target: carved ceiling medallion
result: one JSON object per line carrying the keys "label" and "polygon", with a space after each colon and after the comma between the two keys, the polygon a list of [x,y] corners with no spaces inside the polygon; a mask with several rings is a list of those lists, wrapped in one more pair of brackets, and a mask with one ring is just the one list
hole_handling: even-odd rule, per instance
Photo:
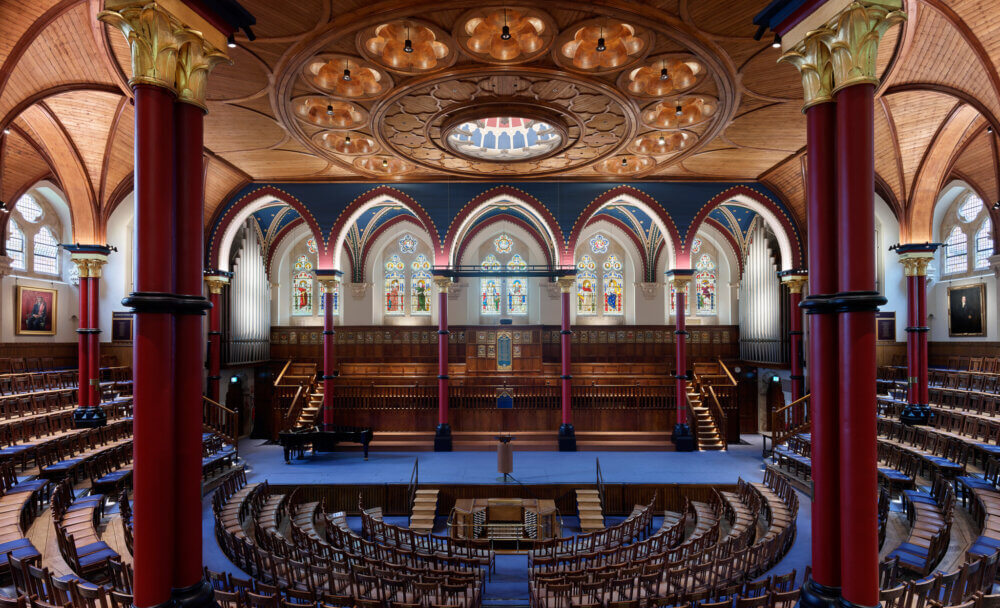
{"label": "carved ceiling medallion", "polygon": [[539,11],[524,7],[491,7],[471,10],[458,19],[454,35],[461,50],[475,59],[491,63],[521,63],[533,60],[547,51],[556,33],[555,25],[549,16]]}
{"label": "carved ceiling medallion", "polygon": [[658,102],[646,107],[642,112],[642,122],[650,127],[658,129],[675,129],[694,126],[707,121],[716,114],[718,107],[718,102],[715,98],[705,95],[689,95]]}
{"label": "carved ceiling medallion", "polygon": [[601,18],[586,21],[566,29],[559,37],[553,55],[558,64],[575,71],[597,74],[601,74],[623,69],[639,60],[649,51],[652,41],[652,35],[645,30],[631,24],[611,19]]}
{"label": "carved ceiling medallion", "polygon": [[[420,166],[459,175],[543,175],[586,166],[617,152],[632,139],[638,120],[631,103],[613,88],[600,83],[585,82],[565,73],[536,69],[500,74],[478,70],[430,79],[399,88],[373,113],[372,124],[379,126],[374,136],[388,149]],[[526,129],[522,134],[528,144],[528,129],[534,131],[536,138],[531,146],[514,146],[514,126],[490,126],[490,118],[523,119],[517,129]],[[495,151],[504,132],[512,140],[507,152]],[[473,131],[480,120],[485,120],[477,136]],[[484,145],[489,134],[493,136],[492,147]]]}
{"label": "carved ceiling medallion", "polygon": [[636,138],[629,147],[629,151],[637,154],[654,155],[664,155],[675,154],[688,148],[697,142],[697,136],[689,131],[665,131],[646,133]]}
{"label": "carved ceiling medallion", "polygon": [[335,153],[353,156],[358,155],[370,155],[378,149],[378,145],[373,138],[364,134],[353,132],[321,131],[313,136],[314,141],[325,149]]}
{"label": "carved ceiling medallion", "polygon": [[360,106],[349,102],[336,100],[322,96],[304,96],[291,100],[295,116],[305,123],[329,129],[354,129],[367,124],[368,118],[368,112]]}
{"label": "carved ceiling medallion", "polygon": [[341,55],[324,54],[316,57],[307,63],[303,70],[304,79],[317,89],[332,96],[356,100],[373,99],[383,94],[393,86],[392,79],[380,69],[360,58]]}
{"label": "carved ceiling medallion", "polygon": [[670,54],[646,59],[641,66],[623,72],[618,80],[618,86],[632,95],[639,97],[655,97],[660,98],[686,92],[698,84],[707,73],[707,70],[701,62],[691,55],[683,54]]}
{"label": "carved ceiling medallion", "polygon": [[437,71],[451,66],[457,58],[454,44],[445,32],[430,24],[410,19],[404,19],[381,24],[373,28],[367,28],[358,33],[357,46],[374,62],[390,70],[405,74],[423,74]]}
{"label": "carved ceiling medallion", "polygon": [[382,176],[394,176],[407,173],[413,170],[413,165],[397,158],[392,156],[379,156],[366,156],[357,158],[353,163],[355,167],[370,173]]}
{"label": "carved ceiling medallion", "polygon": [[608,158],[602,161],[594,166],[594,170],[600,173],[608,175],[630,175],[649,170],[655,165],[655,161],[652,157],[636,155],[625,155]]}

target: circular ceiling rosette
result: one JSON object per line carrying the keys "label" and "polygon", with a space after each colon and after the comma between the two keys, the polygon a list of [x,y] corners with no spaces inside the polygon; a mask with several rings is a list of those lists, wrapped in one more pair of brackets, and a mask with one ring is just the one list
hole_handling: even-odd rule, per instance
{"label": "circular ceiling rosette", "polygon": [[528,62],[545,53],[550,46],[557,32],[555,24],[548,15],[532,8],[522,7],[490,7],[470,10],[459,18],[455,27],[454,36],[461,50],[475,59],[489,63],[502,63],[507,64]]}
{"label": "circular ceiling rosette", "polygon": [[636,154],[659,156],[676,154],[694,145],[698,140],[697,135],[689,131],[678,130],[676,131],[659,131],[649,132],[639,136],[630,145],[628,150]]}
{"label": "circular ceiling rosette", "polygon": [[320,131],[313,136],[313,140],[324,149],[334,153],[353,156],[360,155],[371,155],[380,148],[373,138],[362,133],[346,131]]}
{"label": "circular ceiling rosette", "polygon": [[368,117],[368,112],[362,107],[352,103],[316,95],[310,95],[292,99],[293,112],[298,119],[308,124],[329,129],[354,129],[367,125]]}
{"label": "circular ceiling rosette", "polygon": [[303,76],[307,82],[315,88],[331,96],[354,100],[367,100],[377,98],[389,90],[393,85],[392,79],[382,70],[368,61],[358,58],[344,55],[322,54],[308,61],[303,69]]}
{"label": "circular ceiling rosette", "polygon": [[407,173],[413,170],[414,166],[407,162],[394,156],[382,155],[374,155],[356,158],[353,163],[355,167],[374,174],[391,176]]}
{"label": "circular ceiling rosette", "polygon": [[652,157],[641,155],[620,155],[608,158],[596,164],[593,168],[599,173],[610,175],[631,175],[651,169],[655,165],[655,161]]}
{"label": "circular ceiling rosette", "polygon": [[710,120],[718,111],[718,102],[715,98],[705,95],[688,95],[666,100],[652,104],[644,109],[641,114],[642,122],[651,128],[669,130],[695,126]]}
{"label": "circular ceiling rosette", "polygon": [[392,71],[405,74],[421,74],[434,72],[448,67],[455,63],[457,55],[454,43],[444,31],[431,24],[409,19],[404,19],[384,23],[371,28],[367,28],[358,33],[358,46],[366,56],[375,63]]}
{"label": "circular ceiling rosette", "polygon": [[624,72],[618,77],[618,86],[624,91],[636,97],[653,97],[660,98],[685,93],[698,84],[707,73],[707,69],[694,55],[684,54],[670,54],[648,58],[640,65]]}
{"label": "circular ceiling rosette", "polygon": [[626,68],[641,60],[650,49],[652,41],[651,33],[633,24],[606,18],[587,20],[569,28],[560,35],[553,51],[553,56],[558,64],[573,71],[595,74],[603,74]]}

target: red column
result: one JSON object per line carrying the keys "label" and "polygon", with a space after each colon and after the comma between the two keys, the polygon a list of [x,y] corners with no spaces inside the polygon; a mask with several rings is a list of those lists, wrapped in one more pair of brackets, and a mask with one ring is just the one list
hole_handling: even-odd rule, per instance
{"label": "red column", "polygon": [[809,295],[801,306],[806,309],[809,330],[808,359],[811,394],[810,400],[812,477],[814,488],[811,528],[812,579],[803,588],[804,593],[824,598],[829,603],[836,602],[841,583],[840,530],[840,472],[839,395],[838,318],[829,304],[829,297],[838,291],[838,269],[837,250],[835,144],[836,109],[833,103],[820,103],[807,109],[807,169],[808,179],[807,222],[809,278]]}
{"label": "red column", "polygon": [[90,275],[87,280],[88,286],[88,313],[89,317],[88,352],[87,358],[89,370],[88,374],[89,392],[88,404],[92,407],[99,407],[102,401],[100,389],[100,350],[99,291],[102,261],[90,260]]}
{"label": "red column", "polygon": [[134,87],[135,123],[134,135],[135,227],[139,237],[135,243],[135,290],[126,301],[134,310],[133,380],[134,386],[134,453],[133,476],[134,500],[134,606],[141,608],[153,607],[170,601],[174,578],[175,504],[175,402],[175,324],[172,304],[174,285],[174,254],[176,218],[174,212],[174,94],[164,87],[138,83]]}
{"label": "red column", "polygon": [[675,377],[676,385],[676,399],[677,421],[672,436],[677,451],[691,451],[696,448],[687,419],[687,395],[686,391],[687,371],[686,346],[687,337],[686,324],[686,298],[693,270],[689,269],[675,269],[668,272],[675,289],[675,330],[676,344],[675,359],[676,373]]}
{"label": "red column", "polygon": [[927,328],[926,309],[926,270],[939,243],[925,243],[923,244],[905,244],[897,246],[896,250],[904,267],[907,285],[907,404],[900,416],[901,421],[908,424],[926,424],[930,417],[928,389]]}
{"label": "red column", "polygon": [[876,402],[875,312],[886,300],[875,291],[874,210],[874,159],[873,124],[874,84],[860,83],[840,89],[835,95],[837,117],[836,141],[838,250],[841,262],[838,272],[838,293],[832,301],[839,311],[840,370],[841,496],[841,540],[842,601],[862,606],[875,606],[879,603],[878,581],[876,418],[872,413]]}
{"label": "red column", "polygon": [[208,373],[206,392],[209,399],[220,403],[221,346],[221,294],[224,285],[228,283],[228,274],[221,271],[206,271],[205,279],[209,292],[209,301],[212,307],[209,311],[209,324],[207,349]]}
{"label": "red column", "polygon": [[800,306],[802,299],[802,289],[807,279],[805,271],[801,270],[790,270],[780,273],[782,282],[786,284],[789,290],[789,328],[790,362],[790,374],[792,401],[796,401],[804,397],[803,354],[803,332],[802,313]]}
{"label": "red column", "polygon": [[90,318],[88,309],[89,299],[89,260],[74,260],[80,268],[79,291],[79,326],[77,330],[78,336],[78,378],[79,382],[78,393],[78,408],[87,408],[90,404],[90,398],[89,379],[90,371],[88,359],[89,353],[89,340]]}
{"label": "red column", "polygon": [[338,287],[338,282],[336,278],[321,278],[320,283],[324,300],[323,365],[323,422],[324,428],[335,424],[333,403],[335,351],[334,340],[335,335],[334,322],[334,301]]}
{"label": "red column", "polygon": [[174,120],[176,187],[175,221],[176,235],[174,245],[176,310],[174,383],[175,387],[175,459],[175,530],[173,556],[173,593],[175,601],[190,603],[196,598],[211,597],[211,590],[203,579],[201,552],[202,543],[201,498],[203,412],[201,381],[201,347],[204,314],[209,305],[203,294],[203,225],[204,211],[203,108],[187,101],[176,101],[173,108]]}
{"label": "red column", "polygon": [[562,423],[559,430],[559,451],[576,451],[576,445],[575,430],[572,423],[571,397],[572,385],[571,338],[572,334],[570,322],[571,318],[570,306],[571,298],[571,291],[575,282],[575,276],[559,277],[561,312],[561,329],[560,336],[561,358],[561,405]]}
{"label": "red column", "polygon": [[438,424],[435,430],[435,451],[452,451],[452,446],[451,428],[449,423],[448,352],[449,337],[450,333],[448,329],[448,293],[451,281],[450,277],[434,277],[434,281],[438,288],[438,402],[439,406],[438,417]]}

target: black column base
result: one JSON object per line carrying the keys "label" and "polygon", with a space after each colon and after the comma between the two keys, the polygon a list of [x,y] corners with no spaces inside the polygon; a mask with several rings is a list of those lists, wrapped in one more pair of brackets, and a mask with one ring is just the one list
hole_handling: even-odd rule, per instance
{"label": "black column base", "polygon": [[446,423],[442,423],[436,427],[434,441],[434,452],[452,452],[452,437],[450,425]]}
{"label": "black column base", "polygon": [[577,451],[577,446],[575,434],[575,430],[572,424],[565,423],[560,426],[558,434],[558,444],[560,452],[573,452]]}
{"label": "black column base", "polygon": [[900,421],[907,425],[925,425],[929,423],[931,414],[929,406],[924,404],[907,404],[903,409],[900,415]]}
{"label": "black column base", "polygon": [[677,423],[674,428],[671,439],[675,446],[676,451],[681,452],[692,452],[696,450],[695,441],[688,424]]}
{"label": "black column base", "polygon": [[202,579],[199,583],[185,588],[177,588],[172,590],[172,597],[173,605],[177,608],[209,608],[218,607],[219,605],[214,598],[214,588],[206,580]]}
{"label": "black column base", "polygon": [[79,407],[74,411],[73,418],[75,428],[95,428],[107,425],[107,416],[103,409],[99,407]]}
{"label": "black column base", "polygon": [[807,578],[800,589],[800,597],[796,608],[839,608],[841,600],[840,592],[839,588],[825,586],[814,581],[810,578]]}
{"label": "black column base", "polygon": [[840,608],[880,608],[880,604],[870,607],[859,604],[856,604],[847,600],[841,596],[839,599],[838,604]]}

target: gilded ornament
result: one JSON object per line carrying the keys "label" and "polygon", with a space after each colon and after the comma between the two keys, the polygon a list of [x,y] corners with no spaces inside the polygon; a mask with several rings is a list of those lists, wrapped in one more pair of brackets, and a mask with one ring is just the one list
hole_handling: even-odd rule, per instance
{"label": "gilded ornament", "polygon": [[783,54],[778,61],[785,61],[796,67],[800,72],[804,94],[805,102],[802,109],[803,112],[816,105],[833,101],[832,93],[834,82],[830,51],[825,42],[833,35],[833,30],[829,28],[823,28],[807,33],[805,38],[792,49]]}
{"label": "gilded ornament", "polygon": [[828,24],[832,31],[824,40],[830,51],[835,86],[832,93],[856,84],[878,84],[877,69],[878,44],[881,38],[889,28],[906,19],[906,14],[901,9],[901,0],[867,1],[854,1]]}
{"label": "gilded ornament", "polygon": [[908,277],[911,276],[927,276],[927,266],[934,260],[934,253],[927,251],[917,251],[900,254],[900,261],[904,268],[904,275]]}
{"label": "gilded ornament", "polygon": [[215,295],[221,294],[223,287],[229,283],[229,278],[222,276],[208,276],[204,278],[209,289],[209,293]]}
{"label": "gilded ornament", "polygon": [[207,79],[210,72],[217,64],[231,62],[227,55],[207,42],[200,32],[185,28],[181,34],[182,42],[177,60],[176,79],[176,88],[179,101],[190,103],[207,110],[206,103]]}
{"label": "gilded ornament", "polygon": [[795,294],[801,294],[804,286],[808,282],[808,277],[805,275],[788,275],[781,277],[781,281],[788,287],[790,293]]}
{"label": "gilded ornament", "polygon": [[155,2],[122,7],[115,10],[105,10],[98,13],[97,19],[118,29],[125,35],[131,50],[132,76],[129,85],[149,84],[174,90],[179,49],[183,41],[183,25]]}
{"label": "gilded ornament", "polygon": [[318,278],[318,281],[321,293],[328,294],[332,294],[337,293],[339,286],[339,278],[335,277],[329,277],[325,278]]}

